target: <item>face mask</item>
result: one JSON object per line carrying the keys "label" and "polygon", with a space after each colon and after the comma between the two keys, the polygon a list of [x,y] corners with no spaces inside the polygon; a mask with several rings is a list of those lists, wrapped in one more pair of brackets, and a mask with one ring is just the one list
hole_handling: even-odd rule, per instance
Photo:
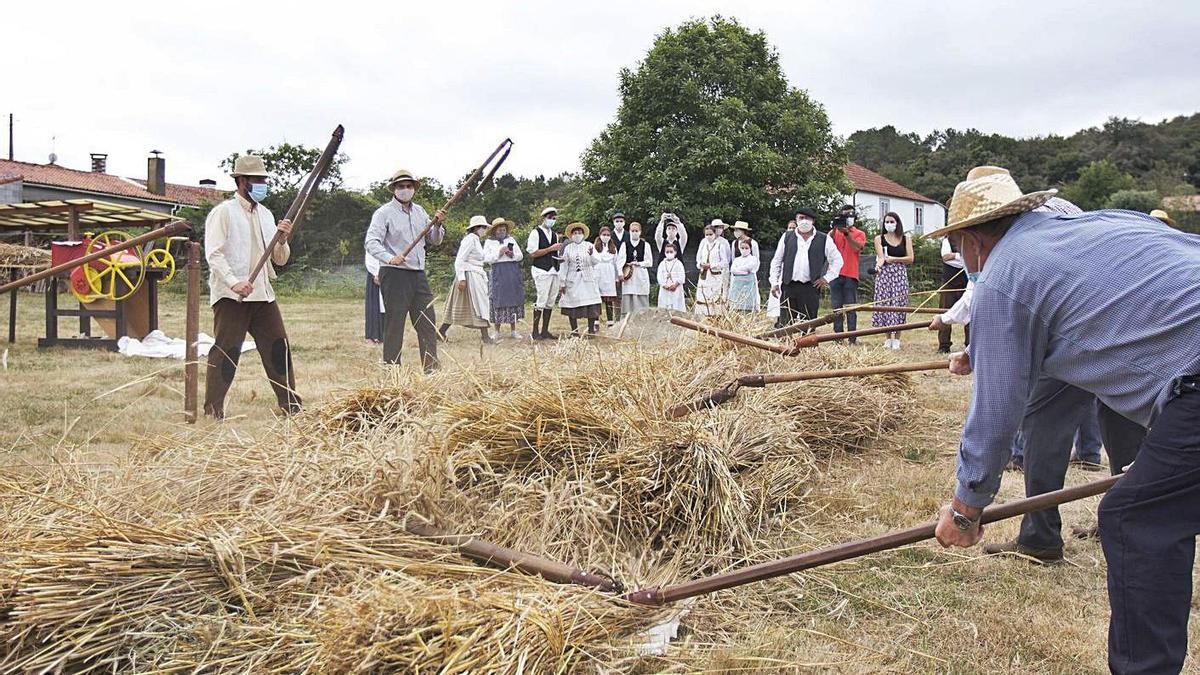
{"label": "face mask", "polygon": [[248,192],[251,198],[257,203],[261,203],[267,195],[269,191],[269,185],[266,183],[260,183],[258,184],[254,184],[250,186]]}
{"label": "face mask", "polygon": [[800,232],[804,233],[808,233],[814,230],[814,224],[810,221],[805,220],[797,224],[797,228]]}
{"label": "face mask", "polygon": [[979,272],[967,272],[966,276],[969,282],[973,284],[978,284]]}
{"label": "face mask", "polygon": [[664,253],[664,255],[665,259],[670,260],[674,260],[676,256],[675,252],[671,251]]}
{"label": "face mask", "polygon": [[481,237],[484,232],[485,232],[485,228],[477,228],[470,231],[478,237]]}
{"label": "face mask", "polygon": [[394,190],[394,194],[397,199],[402,202],[407,203],[411,201],[415,193],[415,188],[398,188]]}
{"label": "face mask", "polygon": [[555,226],[556,220],[552,218],[547,218],[544,222],[546,228],[551,229]]}
{"label": "face mask", "polygon": [[631,231],[629,234],[631,242],[638,242],[640,238],[640,232],[636,231]]}
{"label": "face mask", "polygon": [[750,255],[752,249],[745,247],[740,248],[742,255]]}
{"label": "face mask", "polygon": [[626,224],[622,221],[614,221],[614,227],[619,230],[623,229],[625,225]]}
{"label": "face mask", "polygon": [[583,242],[583,235],[580,233],[576,233],[571,235],[572,242],[577,244]]}
{"label": "face mask", "polygon": [[710,231],[705,233],[705,238],[710,241],[714,240],[715,238],[715,233]]}
{"label": "face mask", "polygon": [[600,235],[600,238],[603,243],[609,243],[611,239],[611,236],[606,234],[602,234],[604,235]]}
{"label": "face mask", "polygon": [[896,230],[896,222],[885,222],[884,225],[885,230],[889,233],[894,233]]}
{"label": "face mask", "polygon": [[855,220],[854,217],[847,217],[845,223],[846,221],[847,226],[853,226]]}
{"label": "face mask", "polygon": [[502,229],[496,231],[494,235],[497,240],[504,240],[507,236],[507,231]]}

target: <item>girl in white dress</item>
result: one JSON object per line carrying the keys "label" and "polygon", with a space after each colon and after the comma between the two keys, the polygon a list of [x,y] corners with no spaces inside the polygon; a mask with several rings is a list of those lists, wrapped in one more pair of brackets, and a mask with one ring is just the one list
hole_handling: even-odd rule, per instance
{"label": "girl in white dress", "polygon": [[628,228],[630,240],[621,249],[621,265],[623,270],[629,265],[630,276],[622,282],[622,317],[627,317],[639,310],[649,308],[650,285],[649,269],[653,267],[653,254],[650,243],[641,237],[641,224],[633,221]]}
{"label": "girl in white dress", "polygon": [[700,278],[697,284],[695,304],[695,313],[704,316],[712,316],[722,314],[726,303],[724,280],[729,267],[729,262],[726,252],[728,248],[728,241],[717,237],[715,227],[711,223],[704,228],[704,238],[700,241],[697,253],[697,267],[700,271]]}
{"label": "girl in white dress", "polygon": [[663,250],[663,259],[660,263],[657,272],[657,281],[659,288],[657,307],[664,309],[686,311],[685,293],[686,281],[684,264],[677,259],[678,253],[675,242],[667,242]]}
{"label": "girl in white dress", "polygon": [[600,265],[594,245],[586,240],[590,233],[586,224],[576,222],[568,225],[565,231],[568,236],[568,242],[560,252],[562,259],[559,270],[560,282],[560,310],[569,320],[573,337],[578,337],[578,322],[581,317],[587,320],[589,335],[597,333],[597,323],[600,316],[601,296],[598,288],[596,267]]}
{"label": "girl in white dress", "polygon": [[606,225],[600,228],[599,235],[593,245],[599,262],[596,268],[597,283],[607,320],[607,327],[612,328],[614,320],[614,313],[618,302],[616,281],[619,273],[618,264],[619,247],[613,236],[610,228]]}

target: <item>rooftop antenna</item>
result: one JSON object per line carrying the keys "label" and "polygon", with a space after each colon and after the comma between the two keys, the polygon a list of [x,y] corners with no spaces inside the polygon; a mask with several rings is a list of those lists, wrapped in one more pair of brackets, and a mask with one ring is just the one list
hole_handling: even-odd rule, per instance
{"label": "rooftop antenna", "polygon": [[58,157],[55,151],[56,136],[52,136],[51,151],[49,155],[49,163],[54,165],[57,161]]}

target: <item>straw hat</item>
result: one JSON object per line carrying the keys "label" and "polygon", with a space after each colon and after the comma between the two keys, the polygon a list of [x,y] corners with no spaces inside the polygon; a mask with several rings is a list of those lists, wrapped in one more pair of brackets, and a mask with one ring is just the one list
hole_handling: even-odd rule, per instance
{"label": "straw hat", "polygon": [[1148,214],[1152,217],[1156,218],[1165,223],[1171,226],[1175,226],[1175,222],[1166,211],[1159,209],[1154,209]]}
{"label": "straw hat", "polygon": [[467,230],[469,232],[479,227],[488,227],[489,224],[485,216],[481,215],[475,215],[470,218]]}
{"label": "straw hat", "polygon": [[390,176],[386,184],[389,188],[396,183],[404,180],[411,181],[418,185],[421,183],[408,169],[398,169]]}
{"label": "straw hat", "polygon": [[948,211],[948,223],[945,227],[923,234],[927,238],[940,237],[957,230],[977,225],[1007,216],[1029,212],[1043,205],[1058,192],[1054,189],[1024,194],[1006,168],[990,166],[981,166],[973,169],[968,173],[967,178],[956,186]]}
{"label": "straw hat", "polygon": [[732,228],[734,231],[741,230],[748,232],[750,232],[752,229],[748,223],[740,220],[735,222]]}
{"label": "straw hat", "polygon": [[724,228],[728,226],[723,220],[719,218],[714,218],[710,223],[708,227],[715,228],[713,229],[720,228]]}
{"label": "straw hat", "polygon": [[254,155],[243,155],[236,158],[231,176],[236,178],[244,176],[253,177],[269,177],[263,161],[261,157]]}
{"label": "straw hat", "polygon": [[568,225],[564,230],[564,234],[569,237],[573,232],[573,230],[582,228],[583,232],[583,237],[585,241],[590,238],[590,228],[585,223],[579,222],[575,222]]}
{"label": "straw hat", "polygon": [[500,226],[504,226],[508,228],[509,235],[511,234],[515,228],[515,224],[513,222],[501,217],[498,217],[493,220],[485,233],[485,237],[491,237]]}

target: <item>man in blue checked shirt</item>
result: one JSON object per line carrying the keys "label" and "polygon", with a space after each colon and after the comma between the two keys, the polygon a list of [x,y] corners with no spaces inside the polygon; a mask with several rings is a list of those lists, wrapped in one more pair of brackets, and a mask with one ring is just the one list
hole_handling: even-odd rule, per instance
{"label": "man in blue checked shirt", "polygon": [[1100,503],[1100,535],[1107,563],[1110,606],[1109,666],[1116,673],[1180,672],[1186,653],[1195,539],[1200,530],[1200,237],[1183,233],[1144,214],[1110,209],[1070,216],[1033,210],[1052,198],[1054,191],[1023,194],[1005,169],[978,166],[954,189],[947,226],[926,236],[951,236],[975,285],[971,314],[972,336],[971,353],[952,356],[952,371],[974,375],[974,392],[959,448],[956,493],[940,515],[936,537],[944,546],[971,546],[981,541],[980,513],[994,499],[1031,391],[1040,377],[1050,377],[1096,395],[1103,404],[1150,430],[1133,466]]}

